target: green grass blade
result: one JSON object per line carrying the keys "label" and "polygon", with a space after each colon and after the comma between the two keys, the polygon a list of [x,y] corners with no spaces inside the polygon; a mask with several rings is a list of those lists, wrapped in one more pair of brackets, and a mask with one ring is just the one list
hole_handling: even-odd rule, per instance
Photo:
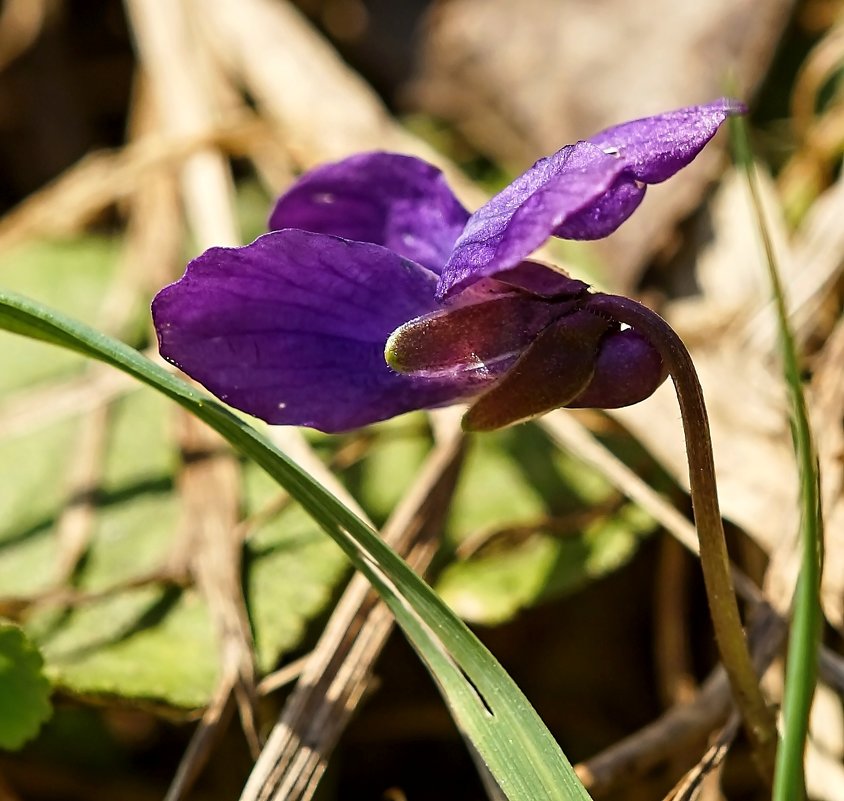
{"label": "green grass blade", "polygon": [[801,380],[797,347],[790,327],[784,293],[763,211],[745,121],[740,117],[732,117],[731,121],[736,159],[745,172],[763,243],[777,316],[784,375],[789,395],[792,433],[800,477],[801,521],[801,565],[794,598],[792,625],[787,660],[785,689],[782,714],[784,720],[782,742],[777,754],[773,797],[774,801],[795,801],[805,797],[804,754],[816,677],[818,653],[823,618],[819,599],[823,559],[823,522],[821,508],[820,473]]}
{"label": "green grass blade", "polygon": [[375,586],[435,678],[461,731],[469,738],[507,797],[516,801],[568,801],[590,799],[558,745],[520,690],[490,653],[433,592],[367,525],[286,457],[262,435],[209,396],[149,360],[130,347],[24,297],[0,289],[0,328],[73,350],[116,367],[170,397],[213,428],[243,454],[252,459],[289,492],[346,553],[352,562]]}

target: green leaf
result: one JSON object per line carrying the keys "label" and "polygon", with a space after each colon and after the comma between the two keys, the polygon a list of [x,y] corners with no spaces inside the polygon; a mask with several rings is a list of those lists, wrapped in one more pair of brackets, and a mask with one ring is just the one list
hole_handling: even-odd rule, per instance
{"label": "green leaf", "polygon": [[[479,552],[452,562],[441,572],[436,587],[441,596],[464,619],[489,625],[504,623],[523,609],[577,589],[626,563],[635,553],[641,540],[654,527],[651,518],[631,503],[613,511],[600,510],[614,492],[605,479],[555,448],[533,427],[525,426],[489,435],[475,442],[462,475],[449,522],[449,541],[457,546],[478,540]],[[571,521],[568,531],[553,531],[552,520]]]}
{"label": "green leaf", "polygon": [[576,591],[589,583],[623,566],[636,552],[644,534],[652,528],[652,521],[636,507],[626,506],[622,513],[598,521],[582,532],[562,537],[539,531],[513,546],[497,548],[490,553],[449,564],[440,575],[436,587],[443,599],[464,619],[488,625],[495,625],[508,621],[520,611],[552,598]]}
{"label": "green leaf", "polygon": [[0,621],[0,748],[14,750],[21,748],[27,741],[35,737],[43,724],[52,714],[49,683],[42,671],[43,660],[37,649],[18,626]]}
{"label": "green leaf", "polygon": [[375,437],[367,451],[366,458],[357,470],[346,471],[345,479],[371,519],[377,523],[383,523],[399,502],[416,477],[430,446],[430,438],[421,415],[415,416],[404,416],[400,419],[382,423],[372,429]]}
{"label": "green leaf", "polygon": [[[340,549],[323,534],[319,526],[295,503],[290,503],[279,515],[261,525],[249,538],[244,556],[245,592],[254,634],[257,664],[260,671],[267,672],[274,668],[283,654],[301,643],[308,621],[326,608],[333,596],[334,587],[348,571],[348,562]],[[258,511],[278,493],[278,486],[262,471],[249,463],[245,469],[247,507],[249,511]]]}
{"label": "green leaf", "polygon": [[[114,403],[102,481],[97,490],[96,518],[91,542],[76,577],[77,589],[96,592],[118,588],[109,598],[84,603],[65,614],[39,613],[28,622],[28,630],[43,645],[49,678],[68,691],[85,695],[112,695],[138,702],[197,708],[209,702],[218,673],[219,651],[208,608],[193,591],[183,597],[156,584],[142,590],[120,591],[120,585],[160,570],[170,553],[179,512],[171,475],[177,457],[168,436],[173,407],[163,396],[144,389]],[[295,504],[257,530],[246,547],[244,570],[247,596],[255,634],[259,670],[270,671],[283,654],[299,645],[309,620],[327,606],[348,565],[341,552]],[[60,506],[66,458],[73,444],[74,422],[67,422],[22,439],[0,443],[0,454],[19,467],[0,486],[0,496],[10,513],[0,533],[0,584],[6,593],[32,594],[50,586],[57,547],[53,528]],[[279,491],[275,483],[251,464],[246,471],[247,512],[255,511]]]}
{"label": "green leaf", "polygon": [[[16,468],[5,471],[0,493],[0,586],[7,595],[32,594],[48,587],[54,580],[55,544],[53,528],[66,494],[66,473],[76,445],[76,421],[63,420],[21,437],[9,436],[0,442],[0,461]],[[15,248],[0,255],[0,266],[6,283],[86,319],[96,319],[111,274],[119,256],[120,240],[103,237],[88,236],[60,241],[38,241]],[[0,395],[5,396],[79,373],[86,364],[85,360],[64,350],[46,349],[36,343],[0,333]]]}
{"label": "green leaf", "polygon": [[36,615],[28,626],[47,660],[47,673],[55,683],[74,692],[87,695],[116,695],[152,703],[165,701],[173,705],[191,708],[206,705],[217,680],[216,642],[208,610],[203,600],[193,591],[182,592],[157,585],[150,585],[77,606],[66,613],[46,612]]}
{"label": "green leaf", "polygon": [[415,573],[372,530],[278,450],[267,439],[217,402],[148,360],[129,347],[23,297],[0,291],[0,327],[80,352],[110,364],[154,387],[202,419],[276,479],[328,533],[378,590],[436,680],[462,732],[471,741],[507,798],[521,801],[585,799],[589,797],[556,742],[511,678],[479,641]]}
{"label": "green leaf", "polygon": [[490,555],[452,563],[442,571],[436,585],[437,591],[453,610],[465,620],[490,625],[506,622],[521,610],[534,604],[542,596],[556,561],[557,545],[550,537],[534,535],[530,540],[510,549],[502,550]]}
{"label": "green leaf", "polygon": [[96,491],[96,519],[91,543],[77,578],[78,587],[91,591],[99,591],[147,575],[161,568],[169,555],[178,518],[178,501],[173,492],[172,470],[176,462],[175,449],[168,436],[170,428],[168,404],[159,396],[147,390],[122,398],[112,406],[102,479]]}
{"label": "green leaf", "polygon": [[[40,612],[30,620],[27,627],[43,648],[49,677],[65,690],[84,695],[115,695],[136,702],[198,708],[208,704],[218,677],[218,646],[208,607],[198,593],[151,584],[80,604],[65,612]],[[246,593],[255,635],[259,670],[273,669],[283,653],[299,645],[308,620],[325,608],[348,565],[342,553],[294,503],[276,517],[260,526],[247,543],[244,562]],[[113,471],[109,464],[96,535],[79,577],[81,587],[101,591],[145,574],[161,564],[172,543],[172,525],[175,521],[174,497],[166,490],[156,489],[156,443],[141,411],[154,399],[156,407],[164,399],[142,391],[124,406],[115,423],[115,449],[108,462],[133,451],[126,449],[124,425],[148,442],[149,448],[132,467]],[[247,511],[260,509],[278,487],[251,465],[247,470]],[[133,494],[131,488],[149,482],[154,488]],[[130,496],[110,506],[112,493]]]}
{"label": "green leaf", "polygon": [[451,541],[457,544],[478,531],[498,527],[505,527],[540,517],[546,513],[547,508],[541,489],[532,482],[525,472],[523,456],[529,459],[536,454],[527,454],[519,450],[523,432],[528,427],[520,427],[473,438],[472,445],[457,488],[449,519],[449,534]]}
{"label": "green leaf", "polygon": [[[90,600],[63,614],[40,612],[27,622],[28,631],[45,644],[46,674],[68,692],[117,695],[131,701],[194,708],[209,701],[217,672],[219,652],[208,609],[194,592],[182,597],[157,584],[127,592],[120,587],[161,570],[171,553],[180,510],[173,477],[179,458],[172,434],[175,408],[164,396],[140,385],[109,405],[104,458],[100,479],[90,490],[94,504],[90,543],[70,582],[77,591],[109,594],[108,599]],[[0,484],[0,594],[32,598],[55,587],[59,551],[55,527],[68,497],[67,475],[76,457],[80,419],[74,416],[0,441],[0,460],[7,468]],[[258,649],[258,663],[263,670],[273,669],[284,652],[299,646],[309,620],[325,608],[347,569],[347,560],[313,522],[294,511],[266,524],[247,547],[244,577]],[[5,280],[84,319],[96,320],[120,253],[120,240],[89,236],[76,239],[28,244],[0,257]],[[0,332],[0,392],[43,391],[94,366],[83,357]],[[278,491],[277,485],[252,466],[245,479],[261,475],[264,496]],[[248,488],[247,513],[264,501]],[[294,517],[298,518],[289,534],[285,530]]]}
{"label": "green leaf", "polygon": [[[61,421],[23,437],[8,437],[0,442],[0,463],[16,467],[6,470],[0,488],[0,586],[6,595],[30,594],[45,588],[53,581],[55,548],[52,529],[65,493],[65,473],[74,448],[76,427],[73,422]],[[0,266],[5,282],[26,293],[66,310],[83,319],[95,319],[111,273],[119,255],[119,241],[109,238],[90,236],[59,241],[39,241],[20,246],[0,255]],[[59,378],[79,373],[86,363],[81,357],[63,350],[45,349],[35,342],[9,337],[4,331],[0,336],[0,396],[5,398],[16,392]]]}
{"label": "green leaf", "polygon": [[[38,241],[22,245],[0,254],[0,270],[5,284],[15,290],[74,315],[81,320],[96,320],[108,280],[119,256],[120,240],[102,237],[87,236],[74,239],[55,241]],[[77,372],[84,363],[79,357],[60,351],[46,352],[35,343],[23,341],[11,342],[3,336],[0,340],[3,368],[0,372],[0,394],[19,389],[58,376]]]}
{"label": "green leaf", "polygon": [[55,542],[53,527],[64,490],[64,473],[74,437],[73,423],[65,422],[50,426],[26,438],[0,440],[0,464],[14,465],[14,469],[5,469],[0,484],[0,586],[4,595],[26,595],[46,588],[54,579]]}

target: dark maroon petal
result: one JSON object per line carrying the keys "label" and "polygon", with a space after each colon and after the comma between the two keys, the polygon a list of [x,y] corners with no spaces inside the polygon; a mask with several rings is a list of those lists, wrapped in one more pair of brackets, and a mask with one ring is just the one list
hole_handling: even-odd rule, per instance
{"label": "dark maroon petal", "polygon": [[295,228],[381,245],[439,274],[470,215],[454,196],[440,171],[431,165],[414,157],[382,152],[362,153],[312,170],[296,181],[278,200],[268,222],[272,230]]}
{"label": "dark maroon petal", "polygon": [[212,248],[190,263],[183,278],[160,291],[152,305],[161,354],[231,405],[272,423],[306,425],[326,431],[346,430],[416,409],[448,404],[477,392],[478,375],[444,375],[432,380],[397,374],[385,364],[383,350],[389,333],[407,320],[438,308],[433,296],[436,275],[380,246],[300,231],[287,230],[269,233],[242,249]]}
{"label": "dark maroon petal", "polygon": [[565,405],[570,408],[618,408],[635,404],[649,397],[666,380],[667,372],[658,353],[645,338],[632,329],[610,331],[603,340],[596,361],[594,376],[584,391]]}
{"label": "dark maroon petal", "polygon": [[545,328],[575,303],[548,302],[534,296],[512,292],[473,304],[441,310],[410,321],[397,329],[388,340],[385,353],[388,363],[399,372],[434,376],[445,371],[473,369],[485,371],[492,378],[507,370]]}
{"label": "dark maroon petal", "polygon": [[[611,188],[624,169],[623,162],[586,141],[564,148],[548,158],[541,160],[471,216],[442,273],[437,292],[439,297],[447,297],[480,279],[515,267],[545,242],[552,233],[579,212],[593,205]],[[581,227],[589,221],[583,220]]]}
{"label": "dark maroon petal", "polygon": [[575,297],[581,295],[588,290],[588,285],[582,281],[572,278],[555,267],[534,261],[525,261],[513,268],[496,273],[494,281],[525,292],[542,297],[549,298]]}
{"label": "dark maroon petal", "polygon": [[525,420],[565,405],[585,391],[593,377],[602,339],[612,323],[596,315],[583,311],[578,311],[560,318],[541,333],[530,347],[500,381],[476,400],[462,420],[467,430],[491,430]]}
{"label": "dark maroon petal", "polygon": [[730,98],[723,98],[708,104],[687,107],[650,117],[624,123],[607,129],[589,138],[590,142],[606,152],[616,155],[636,179],[648,184],[657,183],[665,180],[690,163],[710,140],[728,116],[746,112],[746,106]]}

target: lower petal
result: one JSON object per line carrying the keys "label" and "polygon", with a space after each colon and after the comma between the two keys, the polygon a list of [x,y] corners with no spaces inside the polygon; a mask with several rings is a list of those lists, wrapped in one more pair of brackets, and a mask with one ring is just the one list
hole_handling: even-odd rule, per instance
{"label": "lower petal", "polygon": [[190,263],[182,279],[160,291],[152,305],[161,354],[230,405],[275,424],[305,425],[329,432],[347,430],[411,410],[453,403],[473,393],[473,377],[447,377],[431,380],[397,374],[384,363],[383,348],[389,334],[403,322],[438,308],[434,298],[436,275],[380,246],[295,230],[270,232],[244,248],[212,248]]}

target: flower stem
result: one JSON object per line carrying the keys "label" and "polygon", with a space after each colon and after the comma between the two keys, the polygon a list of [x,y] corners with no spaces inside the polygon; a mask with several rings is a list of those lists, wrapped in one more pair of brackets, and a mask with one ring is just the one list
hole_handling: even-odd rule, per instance
{"label": "flower stem", "polygon": [[689,467],[690,491],[700,546],[700,556],[706,590],[719,653],[729,678],[735,702],[741,714],[757,766],[768,784],[772,781],[777,740],[774,718],[762,695],[745,638],[731,576],[729,560],[719,505],[709,424],[701,386],[691,356],[679,336],[658,314],[631,299],[599,293],[590,297],[587,309],[626,324],[643,334],[659,352],[673,381],[681,412]]}

